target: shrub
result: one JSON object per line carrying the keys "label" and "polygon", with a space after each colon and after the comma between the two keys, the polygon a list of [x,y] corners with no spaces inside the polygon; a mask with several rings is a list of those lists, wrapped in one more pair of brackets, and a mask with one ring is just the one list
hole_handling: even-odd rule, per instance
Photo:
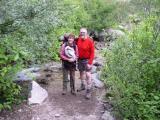
{"label": "shrub", "polygon": [[23,54],[20,50],[13,46],[8,42],[10,38],[5,38],[7,39],[1,39],[0,46],[0,97],[0,111],[4,108],[8,108],[10,109],[12,104],[16,102],[17,101],[16,97],[19,95],[20,91],[20,87],[13,82],[13,78],[14,78],[17,71],[18,70],[21,68],[22,58],[24,58],[24,52]]}
{"label": "shrub", "polygon": [[111,102],[113,102],[115,109],[119,112],[119,116],[124,119],[129,120],[158,120],[160,117],[160,80],[159,82],[160,76],[159,72],[160,70],[160,64],[159,60],[160,52],[160,48],[159,23],[157,17],[149,17],[132,31],[125,39],[121,39],[116,42],[112,50],[105,53],[106,55],[107,63],[103,75],[105,79],[106,84],[109,88],[110,92],[106,95],[111,98]]}

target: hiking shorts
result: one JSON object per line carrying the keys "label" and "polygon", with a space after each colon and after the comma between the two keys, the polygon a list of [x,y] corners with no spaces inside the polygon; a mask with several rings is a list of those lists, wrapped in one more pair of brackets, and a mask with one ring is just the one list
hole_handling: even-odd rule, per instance
{"label": "hiking shorts", "polygon": [[80,72],[86,71],[87,72],[91,71],[92,70],[87,68],[88,60],[89,59],[78,59],[78,68]]}

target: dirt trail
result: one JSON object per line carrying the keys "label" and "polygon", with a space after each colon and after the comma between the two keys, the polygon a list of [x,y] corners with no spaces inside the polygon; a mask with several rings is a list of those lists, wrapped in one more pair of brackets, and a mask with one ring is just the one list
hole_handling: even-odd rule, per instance
{"label": "dirt trail", "polygon": [[[84,92],[77,93],[77,95],[75,96],[70,93],[70,90],[68,90],[68,92],[66,96],[61,95],[62,89],[62,75],[58,74],[57,75],[56,80],[54,76],[52,83],[51,81],[48,86],[44,86],[42,87],[46,88],[49,94],[49,97],[42,105],[38,106],[40,105],[35,106],[32,108],[33,112],[32,120],[99,120],[103,111],[103,105],[100,100],[102,99],[104,89],[93,89],[92,97],[91,100],[86,100],[84,97]],[[80,85],[79,75],[77,71],[76,76],[76,87],[77,89]]]}

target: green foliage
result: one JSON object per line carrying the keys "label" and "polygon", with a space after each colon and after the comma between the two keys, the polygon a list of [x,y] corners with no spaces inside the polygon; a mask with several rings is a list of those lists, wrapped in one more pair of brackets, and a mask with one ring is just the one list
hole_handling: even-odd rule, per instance
{"label": "green foliage", "polygon": [[5,38],[7,39],[3,39],[0,43],[0,97],[0,112],[3,108],[7,108],[10,109],[12,104],[16,102],[16,98],[20,91],[20,87],[14,83],[12,81],[18,69],[20,69],[20,65],[22,62],[22,58],[24,58],[24,54],[15,47],[13,46],[9,43],[8,42],[10,38]]}
{"label": "green foliage", "polygon": [[159,72],[160,70],[160,61],[159,63],[160,57],[160,38],[159,31],[160,33],[158,17],[149,17],[143,22],[135,28],[132,32],[128,33],[128,36],[124,39],[118,40],[113,47],[112,51],[107,51],[106,54],[107,63],[103,74],[106,84],[109,88],[110,93],[109,91],[106,96],[110,98],[114,105],[115,109],[119,112],[119,116],[124,119],[129,120],[160,120],[160,80],[159,82],[160,76]]}
{"label": "green foliage", "polygon": [[114,15],[112,15],[114,11],[115,9],[116,11],[116,5],[113,1],[105,0],[87,0],[89,1],[85,1],[84,4],[85,9],[90,17],[88,22],[87,27],[93,29],[93,28],[97,30],[101,30],[101,29],[109,27],[113,25],[114,25],[116,20],[114,19]]}
{"label": "green foliage", "polygon": [[124,23],[131,22],[136,22],[133,20],[140,19],[138,20],[143,20],[148,16],[153,15],[157,15],[159,14],[160,16],[160,1],[158,0],[115,0],[116,7],[112,13],[111,16],[112,16],[112,20],[114,20],[116,22],[126,24]]}

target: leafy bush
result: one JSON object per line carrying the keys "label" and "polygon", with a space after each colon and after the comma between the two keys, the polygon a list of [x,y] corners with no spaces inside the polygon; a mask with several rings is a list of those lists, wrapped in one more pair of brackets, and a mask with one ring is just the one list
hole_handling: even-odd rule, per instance
{"label": "leafy bush", "polygon": [[20,87],[13,82],[13,78],[14,78],[17,71],[18,70],[21,68],[22,59],[24,58],[24,55],[20,50],[13,46],[9,43],[8,42],[10,38],[5,38],[7,39],[1,39],[0,46],[0,97],[0,111],[4,108],[8,108],[10,109],[12,104],[16,102],[17,101],[16,98],[20,91]]}
{"label": "leafy bush", "polygon": [[160,70],[160,34],[159,36],[160,29],[158,17],[149,17],[143,22],[135,28],[132,32],[128,33],[127,39],[121,39],[116,42],[111,51],[107,51],[105,54],[107,61],[108,61],[106,65],[105,70],[103,74],[106,84],[109,88],[107,95],[111,100],[114,105],[114,108],[119,112],[119,116],[123,119],[128,120],[160,120],[160,80],[159,82],[160,76],[159,72]]}

